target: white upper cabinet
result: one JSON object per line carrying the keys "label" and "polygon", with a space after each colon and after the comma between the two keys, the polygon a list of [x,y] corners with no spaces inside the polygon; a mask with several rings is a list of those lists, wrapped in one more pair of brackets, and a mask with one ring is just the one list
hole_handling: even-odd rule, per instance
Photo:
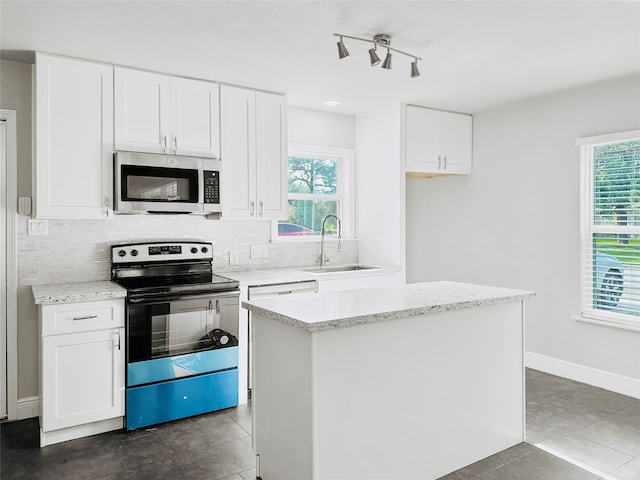
{"label": "white upper cabinet", "polygon": [[46,55],[37,53],[36,58],[36,138],[34,167],[35,171],[35,216],[39,218],[106,218],[112,207],[113,99],[113,66]]}
{"label": "white upper cabinet", "polygon": [[407,105],[405,111],[405,167],[407,173],[442,175],[447,174],[471,174],[472,144],[472,119],[470,115],[441,111]]}
{"label": "white upper cabinet", "polygon": [[220,107],[221,113],[221,157],[223,166],[222,181],[224,192],[223,217],[236,218],[259,218],[282,219],[287,217],[287,149],[286,98],[282,95],[264,93],[238,87],[222,86]]}
{"label": "white upper cabinet", "polygon": [[216,83],[171,76],[132,69],[115,67],[115,149],[120,150],[219,158],[220,154],[219,127],[219,87]]}
{"label": "white upper cabinet", "polygon": [[287,104],[285,96],[261,92],[256,92],[256,121],[257,175],[256,196],[258,203],[258,213],[259,217],[283,220],[287,218],[288,200],[288,154],[287,131]]}
{"label": "white upper cabinet", "polygon": [[170,82],[171,94],[171,132],[174,152],[179,155],[198,156],[216,158],[220,158],[219,91],[219,85],[211,82],[176,77],[172,77]]}

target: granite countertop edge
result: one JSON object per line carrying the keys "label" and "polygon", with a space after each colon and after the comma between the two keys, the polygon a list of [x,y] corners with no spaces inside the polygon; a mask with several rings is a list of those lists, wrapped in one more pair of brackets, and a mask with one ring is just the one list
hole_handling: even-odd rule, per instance
{"label": "granite countertop edge", "polygon": [[32,292],[35,304],[40,305],[49,305],[118,299],[126,297],[127,293],[126,289],[110,281],[92,281],[90,282],[72,282],[52,284],[32,285]]}
{"label": "granite countertop edge", "polygon": [[[293,327],[312,332],[365,324],[374,322],[449,311],[474,308],[491,305],[522,301],[535,297],[535,292],[529,291],[500,289],[506,293],[477,298],[471,298],[464,300],[443,301],[435,303],[425,302],[423,306],[396,309],[343,316],[339,316],[325,320],[309,322],[302,320],[299,315],[295,315],[273,310],[247,301],[242,302],[242,307]],[[377,287],[363,290],[377,291]],[[456,282],[446,282],[452,285]],[[435,284],[441,282],[431,282]]]}

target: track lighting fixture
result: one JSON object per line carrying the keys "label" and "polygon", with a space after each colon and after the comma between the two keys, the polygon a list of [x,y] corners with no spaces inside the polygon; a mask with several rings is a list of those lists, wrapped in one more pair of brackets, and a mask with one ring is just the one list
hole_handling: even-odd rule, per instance
{"label": "track lighting fixture", "polygon": [[392,55],[389,50],[387,50],[387,54],[384,61],[382,65],[382,68],[391,70],[390,69],[392,68]]}
{"label": "track lighting fixture", "polygon": [[418,68],[417,61],[417,59],[415,59],[414,62],[411,63],[411,77],[413,78],[418,77],[420,76],[420,72]]}
{"label": "track lighting fixture", "polygon": [[338,48],[339,56],[340,59],[344,58],[350,55],[348,51],[343,42],[342,36],[340,36],[340,40],[337,44]]}
{"label": "track lighting fixture", "polygon": [[377,53],[377,46],[379,45],[387,49],[387,53],[381,67],[388,70],[392,68],[392,52],[398,53],[415,59],[411,64],[411,78],[415,78],[420,76],[420,72],[418,68],[418,61],[423,59],[422,58],[400,50],[391,47],[391,39],[390,35],[384,34],[376,34],[372,40],[335,33],[333,34],[341,39],[337,42],[339,59],[347,57],[349,53],[344,44],[342,37],[365,42],[373,43],[373,48],[369,49],[370,62],[372,66],[378,65],[381,61]]}
{"label": "track lighting fixture", "polygon": [[376,52],[376,47],[372,48],[369,51],[371,66],[374,66],[380,63],[381,60],[380,59]]}

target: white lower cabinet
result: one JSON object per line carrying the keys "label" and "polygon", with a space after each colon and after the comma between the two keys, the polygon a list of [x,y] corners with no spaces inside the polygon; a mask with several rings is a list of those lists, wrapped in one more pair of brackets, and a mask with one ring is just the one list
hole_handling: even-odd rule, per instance
{"label": "white lower cabinet", "polygon": [[40,354],[40,394],[41,398],[40,421],[40,440],[42,446],[122,428],[124,414],[125,364],[124,305],[122,299],[114,300],[39,306]]}

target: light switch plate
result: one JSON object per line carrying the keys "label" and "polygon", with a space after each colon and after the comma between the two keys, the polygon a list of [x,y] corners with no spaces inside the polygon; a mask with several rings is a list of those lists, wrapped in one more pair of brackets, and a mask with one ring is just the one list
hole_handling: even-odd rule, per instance
{"label": "light switch plate", "polygon": [[229,252],[229,265],[238,265],[239,263],[239,256],[238,252],[230,251]]}
{"label": "light switch plate", "polygon": [[48,224],[47,220],[39,219],[28,219],[28,235],[48,235]]}
{"label": "light switch plate", "polygon": [[251,258],[253,259],[257,259],[268,258],[268,245],[266,244],[258,244],[254,245],[251,245]]}

